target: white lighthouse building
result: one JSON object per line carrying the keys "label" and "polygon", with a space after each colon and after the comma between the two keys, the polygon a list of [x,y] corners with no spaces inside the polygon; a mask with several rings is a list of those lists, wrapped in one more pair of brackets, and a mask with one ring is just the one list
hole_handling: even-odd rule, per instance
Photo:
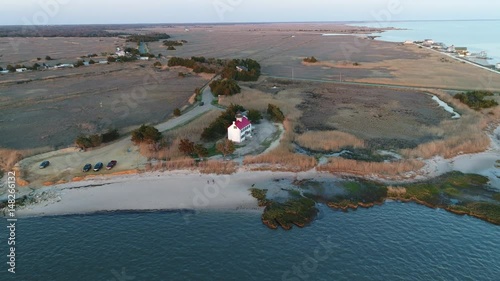
{"label": "white lighthouse building", "polygon": [[252,124],[251,123],[246,116],[245,116],[241,114],[237,114],[236,116],[236,120],[228,127],[228,139],[234,142],[239,143],[250,137],[251,137]]}

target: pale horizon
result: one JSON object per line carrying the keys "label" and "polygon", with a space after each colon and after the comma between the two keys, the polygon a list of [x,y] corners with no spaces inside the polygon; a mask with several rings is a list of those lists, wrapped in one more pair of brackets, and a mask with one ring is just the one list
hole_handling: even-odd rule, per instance
{"label": "pale horizon", "polygon": [[311,0],[306,2],[288,1],[284,5],[283,1],[267,2],[263,0],[186,0],[181,3],[171,0],[162,1],[156,0],[142,0],[140,6],[132,6],[117,0],[98,1],[94,0],[26,0],[21,2],[7,1],[2,4],[2,11],[4,16],[0,19],[0,25],[72,25],[105,24],[206,24],[257,23],[298,23],[321,22],[379,22],[386,23],[403,21],[446,20],[499,20],[497,13],[500,8],[500,3],[494,3],[484,0],[478,0],[473,3],[465,0],[447,1],[437,1],[426,0],[415,2],[407,0],[361,0],[351,3],[335,0]]}

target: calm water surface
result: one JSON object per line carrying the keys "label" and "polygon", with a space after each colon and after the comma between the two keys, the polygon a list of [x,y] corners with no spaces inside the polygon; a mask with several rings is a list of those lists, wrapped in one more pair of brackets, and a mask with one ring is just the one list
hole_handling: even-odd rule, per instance
{"label": "calm water surface", "polygon": [[437,42],[442,42],[449,46],[453,45],[457,46],[466,47],[473,52],[477,52],[486,51],[491,58],[490,63],[500,63],[500,38],[499,34],[500,26],[500,20],[492,20],[490,21],[429,21],[407,22],[392,22],[355,24],[358,25],[376,27],[392,27],[406,29],[408,30],[393,30],[382,33],[380,40],[395,42],[403,42],[406,40],[418,41],[416,40],[432,39]]}
{"label": "calm water surface", "polygon": [[[248,280],[500,280],[500,227],[467,216],[461,217],[442,210],[435,210],[414,204],[391,202],[381,206],[344,213],[320,206],[320,217],[310,227],[288,231],[268,229],[261,224],[259,212],[212,212],[190,213],[159,212],[151,213],[114,213],[70,216],[27,218],[20,221],[17,228],[18,250],[17,274],[15,279],[6,272],[8,266],[3,262],[0,280]],[[5,261],[6,245],[5,230],[2,233],[0,250]]]}

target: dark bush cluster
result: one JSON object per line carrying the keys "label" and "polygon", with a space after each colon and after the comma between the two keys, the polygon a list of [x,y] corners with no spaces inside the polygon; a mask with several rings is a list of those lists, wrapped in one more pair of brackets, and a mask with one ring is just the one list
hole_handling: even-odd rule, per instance
{"label": "dark bush cluster", "polygon": [[230,96],[241,92],[241,89],[235,80],[229,79],[220,79],[214,81],[210,84],[210,88],[214,96],[216,97],[219,95]]}
{"label": "dark bush cluster", "polygon": [[163,39],[167,39],[171,38],[171,36],[167,34],[163,33],[152,33],[150,34],[139,34],[131,35],[127,38],[127,42],[134,42],[138,43],[143,42],[155,42]]}
{"label": "dark bush cluster", "polygon": [[488,91],[468,91],[468,92],[456,94],[454,97],[457,99],[459,99],[462,103],[466,104],[471,108],[475,110],[479,110],[481,109],[494,107],[498,105],[498,103],[494,100],[489,99],[485,99],[485,97],[490,97],[495,95],[492,92]]}
{"label": "dark bush cluster", "polygon": [[145,143],[156,143],[160,141],[162,137],[162,135],[154,126],[144,125],[144,123],[141,127],[133,131],[131,140],[136,144]]}
{"label": "dark bush cluster", "polygon": [[186,67],[192,69],[196,73],[216,73],[216,69],[211,67],[208,63],[201,63],[202,57],[193,57],[190,59],[183,58],[177,57],[173,57],[169,60],[168,65],[170,67],[177,66],[181,66]]}
{"label": "dark bush cluster", "polygon": [[179,41],[169,40],[165,40],[164,42],[163,40],[163,45],[168,47],[179,46],[183,46],[183,42]]}
{"label": "dark bush cluster", "polygon": [[256,61],[252,59],[233,59],[228,62],[224,68],[221,75],[223,78],[232,79],[239,81],[257,81],[261,74],[261,68],[260,64]]}
{"label": "dark bush cluster", "polygon": [[268,107],[267,112],[269,115],[271,120],[275,122],[283,122],[285,118],[283,113],[278,106],[272,104],[268,104]]}
{"label": "dark bush cluster", "polygon": [[235,119],[235,115],[239,112],[246,111],[242,106],[238,105],[231,104],[224,113],[223,113],[213,122],[206,128],[203,131],[201,136],[203,140],[208,141],[213,141],[219,139],[227,134],[227,129],[232,123]]}
{"label": "dark bush cluster", "polygon": [[310,57],[307,57],[303,59],[304,62],[311,63],[315,63],[319,61],[313,56]]}
{"label": "dark bush cluster", "polygon": [[79,148],[83,149],[100,146],[103,143],[107,143],[116,140],[120,137],[118,130],[114,129],[109,129],[106,133],[89,135],[90,136],[81,135],[76,138],[75,143]]}

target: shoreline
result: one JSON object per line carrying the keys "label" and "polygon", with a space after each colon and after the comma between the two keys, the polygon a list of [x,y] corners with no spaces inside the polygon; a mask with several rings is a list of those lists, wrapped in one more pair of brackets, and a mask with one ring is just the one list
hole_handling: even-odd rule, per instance
{"label": "shoreline", "polygon": [[293,179],[296,175],[295,173],[281,172],[238,172],[232,175],[206,175],[191,171],[176,171],[174,172],[156,172],[113,177],[105,179],[95,179],[44,187],[35,191],[32,195],[39,195],[39,202],[29,203],[17,210],[18,217],[30,217],[96,213],[101,212],[127,211],[194,210],[261,210],[256,199],[251,196],[249,189],[252,185],[261,184],[282,178]]}
{"label": "shoreline", "polygon": [[[20,216],[41,216],[83,214],[112,211],[191,210],[214,210],[218,209],[229,210],[260,210],[257,200],[251,196],[249,189],[257,184],[266,188],[280,188],[272,182],[278,179],[298,180],[303,179],[338,179],[353,177],[348,175],[319,172],[314,169],[308,171],[296,173],[292,172],[254,171],[241,168],[235,174],[227,175],[203,174],[195,170],[183,170],[156,172],[139,172],[128,174],[115,174],[84,178],[78,181],[50,185],[35,189],[27,188],[18,191],[17,197],[29,196],[35,200],[17,211]],[[460,155],[450,159],[436,157],[426,160],[426,165],[420,170],[421,174],[410,180],[392,181],[374,178],[370,176],[356,177],[383,182],[387,184],[418,182],[434,178],[451,171],[457,171],[482,175],[490,178],[490,187],[500,192],[500,169],[495,167],[496,160],[500,158],[500,141],[495,136],[500,135],[500,126],[490,135],[491,141],[490,149],[484,152],[473,154]]]}

